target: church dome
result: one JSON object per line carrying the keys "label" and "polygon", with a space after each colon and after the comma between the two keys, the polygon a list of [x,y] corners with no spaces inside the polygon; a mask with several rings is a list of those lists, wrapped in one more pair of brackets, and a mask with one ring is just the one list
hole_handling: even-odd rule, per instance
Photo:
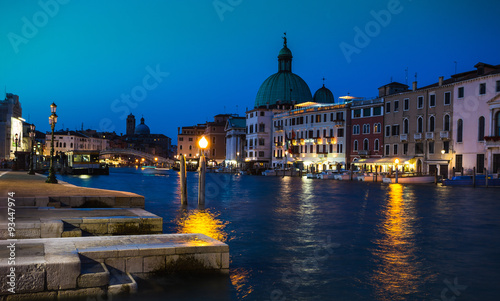
{"label": "church dome", "polygon": [[150,134],[150,130],[148,126],[144,124],[144,118],[141,118],[141,122],[135,129],[135,135],[148,135]]}
{"label": "church dome", "polygon": [[322,103],[326,104],[329,103],[334,103],[335,101],[333,94],[330,90],[323,85],[323,87],[317,90],[314,95],[313,97],[313,101],[318,103]]}
{"label": "church dome", "polygon": [[291,51],[287,46],[287,40],[285,35],[284,40],[284,45],[278,56],[279,68],[278,73],[272,75],[265,80],[258,91],[255,101],[255,108],[269,105],[271,106],[276,105],[278,101],[282,104],[291,104],[294,100],[296,104],[306,102],[312,101],[312,94],[306,82],[299,76],[291,72],[291,65],[293,56]]}

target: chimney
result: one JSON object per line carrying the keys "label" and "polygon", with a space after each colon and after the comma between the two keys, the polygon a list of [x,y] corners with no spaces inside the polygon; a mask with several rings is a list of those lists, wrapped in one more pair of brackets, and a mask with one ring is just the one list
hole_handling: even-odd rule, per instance
{"label": "chimney", "polygon": [[412,90],[415,91],[416,91],[417,87],[417,81],[414,81],[413,84]]}
{"label": "chimney", "polygon": [[178,136],[180,133],[180,127],[178,127]]}
{"label": "chimney", "polygon": [[439,86],[442,86],[443,85],[443,81],[444,77],[442,76],[440,76],[439,79]]}

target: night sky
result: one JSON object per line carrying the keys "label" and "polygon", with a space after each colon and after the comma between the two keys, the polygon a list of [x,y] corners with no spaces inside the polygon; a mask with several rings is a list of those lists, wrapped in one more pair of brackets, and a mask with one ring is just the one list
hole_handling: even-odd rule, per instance
{"label": "night sky", "polygon": [[377,96],[378,87],[393,81],[406,82],[404,69],[408,68],[408,83],[413,82],[417,71],[419,87],[438,81],[439,76],[448,77],[455,72],[471,70],[478,61],[499,65],[500,1],[425,1],[421,0],[379,1],[218,0],[106,1],[21,0],[1,2],[0,7],[0,87],[20,96],[25,119],[36,124],[38,130],[48,131],[49,105],[54,101],[58,106],[58,128],[88,128],[125,133],[125,116],[132,111],[138,123],[142,114],[153,133],[163,133],[175,139],[178,127],[205,122],[220,113],[244,113],[246,108],[253,108],[255,97],[262,82],[277,70],[277,55],[283,44],[282,36],[285,31],[294,57],[292,70],[307,82],[313,94],[322,84],[323,77],[336,98],[348,94],[363,97]]}

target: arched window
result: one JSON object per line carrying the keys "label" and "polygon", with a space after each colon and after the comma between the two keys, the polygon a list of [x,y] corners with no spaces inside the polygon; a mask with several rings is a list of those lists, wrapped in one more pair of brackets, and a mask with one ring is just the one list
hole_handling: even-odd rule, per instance
{"label": "arched window", "polygon": [[375,151],[379,151],[379,141],[377,138],[374,142],[374,149]]}
{"label": "arched window", "polygon": [[444,117],[443,130],[446,131],[450,131],[450,115],[445,115]]}
{"label": "arched window", "polygon": [[495,136],[500,136],[500,112],[497,112],[495,118]]}
{"label": "arched window", "polygon": [[463,120],[461,119],[460,118],[457,122],[457,142],[463,142]]}
{"label": "arched window", "polygon": [[429,121],[429,132],[434,132],[435,128],[435,118],[434,116],[430,116]]}
{"label": "arched window", "polygon": [[423,119],[422,117],[418,117],[417,122],[417,131],[418,133],[422,133],[423,131]]}
{"label": "arched window", "polygon": [[363,142],[363,149],[365,150],[369,150],[369,140],[365,138]]}
{"label": "arched window", "polygon": [[408,119],[404,119],[403,126],[403,134],[408,134],[409,132],[409,121]]}
{"label": "arched window", "polygon": [[484,141],[485,131],[485,119],[482,115],[479,119],[478,126],[478,141]]}
{"label": "arched window", "polygon": [[358,151],[358,141],[356,140],[354,140],[354,145],[353,149],[354,151]]}

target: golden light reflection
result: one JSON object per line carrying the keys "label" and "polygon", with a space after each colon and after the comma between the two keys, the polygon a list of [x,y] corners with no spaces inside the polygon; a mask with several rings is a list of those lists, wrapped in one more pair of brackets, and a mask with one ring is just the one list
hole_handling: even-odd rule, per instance
{"label": "golden light reflection", "polygon": [[245,298],[249,296],[253,291],[254,290],[252,286],[248,284],[248,283],[250,276],[250,271],[240,268],[235,269],[230,271],[230,275],[231,283],[237,292],[238,298],[240,300]]}
{"label": "golden light reflection", "polygon": [[419,262],[414,253],[415,249],[414,238],[415,234],[413,225],[415,213],[413,206],[411,208],[412,200],[405,200],[403,196],[403,186],[400,184],[391,184],[389,187],[389,195],[388,201],[383,213],[382,223],[378,227],[378,231],[381,237],[374,243],[378,246],[373,252],[376,259],[377,267],[374,271],[373,281],[377,300],[396,300],[410,294],[417,292],[419,283],[423,280],[419,267]]}
{"label": "golden light reflection", "polygon": [[199,210],[187,211],[186,209],[176,221],[178,228],[178,233],[199,233],[204,234],[212,238],[220,241],[224,243],[228,241],[228,234],[225,229],[229,222],[225,222],[217,218],[221,215],[217,213],[213,213],[208,210]]}

